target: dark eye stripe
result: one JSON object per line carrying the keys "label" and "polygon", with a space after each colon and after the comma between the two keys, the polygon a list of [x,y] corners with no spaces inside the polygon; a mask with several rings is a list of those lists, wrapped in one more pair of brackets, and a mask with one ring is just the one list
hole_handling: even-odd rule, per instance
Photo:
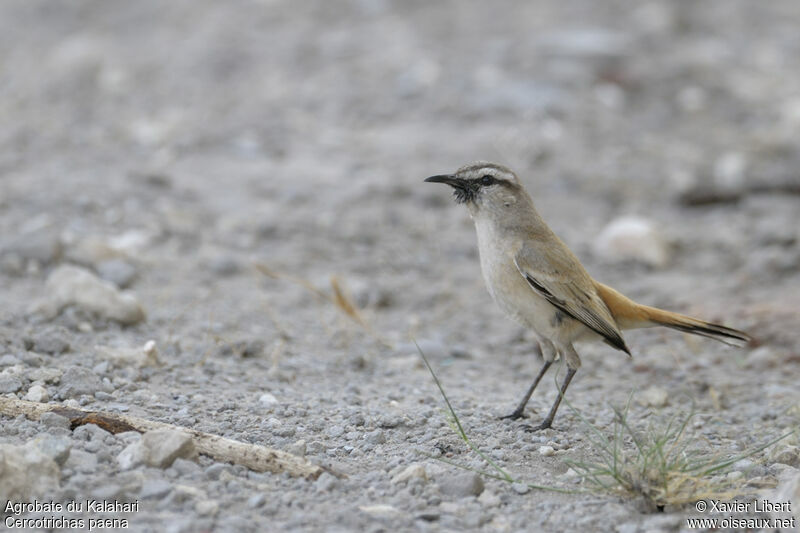
{"label": "dark eye stripe", "polygon": [[487,175],[483,175],[480,181],[483,186],[488,186],[494,184],[496,180],[495,179],[494,177]]}

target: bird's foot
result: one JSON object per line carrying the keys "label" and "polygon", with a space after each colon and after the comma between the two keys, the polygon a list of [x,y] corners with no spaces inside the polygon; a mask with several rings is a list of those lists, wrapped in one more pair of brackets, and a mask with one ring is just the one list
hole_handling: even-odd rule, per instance
{"label": "bird's foot", "polygon": [[517,420],[523,418],[527,418],[527,416],[523,411],[519,411],[515,410],[515,411],[507,415],[500,416],[499,419],[504,420],[504,419],[513,420]]}
{"label": "bird's foot", "polygon": [[552,422],[545,421],[535,426],[530,425],[526,424],[521,427],[527,432],[535,432],[540,430],[547,429],[552,427]]}

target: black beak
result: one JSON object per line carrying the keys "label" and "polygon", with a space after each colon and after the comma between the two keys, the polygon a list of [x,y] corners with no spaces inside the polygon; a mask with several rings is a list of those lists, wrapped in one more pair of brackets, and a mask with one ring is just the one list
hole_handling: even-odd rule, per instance
{"label": "black beak", "polygon": [[437,175],[429,177],[424,180],[425,182],[440,183],[444,183],[449,185],[455,188],[464,188],[464,180],[456,177],[452,175]]}

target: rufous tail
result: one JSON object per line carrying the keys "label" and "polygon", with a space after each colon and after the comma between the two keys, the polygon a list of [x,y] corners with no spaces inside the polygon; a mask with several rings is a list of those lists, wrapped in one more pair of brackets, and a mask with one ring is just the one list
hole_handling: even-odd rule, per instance
{"label": "rufous tail", "polygon": [[595,281],[598,293],[609,309],[621,328],[628,329],[658,326],[663,326],[689,333],[711,338],[729,345],[742,347],[748,344],[752,339],[749,335],[741,331],[688,316],[635,303],[631,300],[612,288]]}

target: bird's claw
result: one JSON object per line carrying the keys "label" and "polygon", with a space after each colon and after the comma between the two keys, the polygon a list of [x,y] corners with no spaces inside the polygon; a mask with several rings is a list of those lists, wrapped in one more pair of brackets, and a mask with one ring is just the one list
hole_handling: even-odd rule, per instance
{"label": "bird's claw", "polygon": [[522,426],[522,429],[527,432],[534,432],[539,431],[545,429],[551,428],[551,424],[547,423],[542,423],[535,426],[530,425],[526,424]]}

